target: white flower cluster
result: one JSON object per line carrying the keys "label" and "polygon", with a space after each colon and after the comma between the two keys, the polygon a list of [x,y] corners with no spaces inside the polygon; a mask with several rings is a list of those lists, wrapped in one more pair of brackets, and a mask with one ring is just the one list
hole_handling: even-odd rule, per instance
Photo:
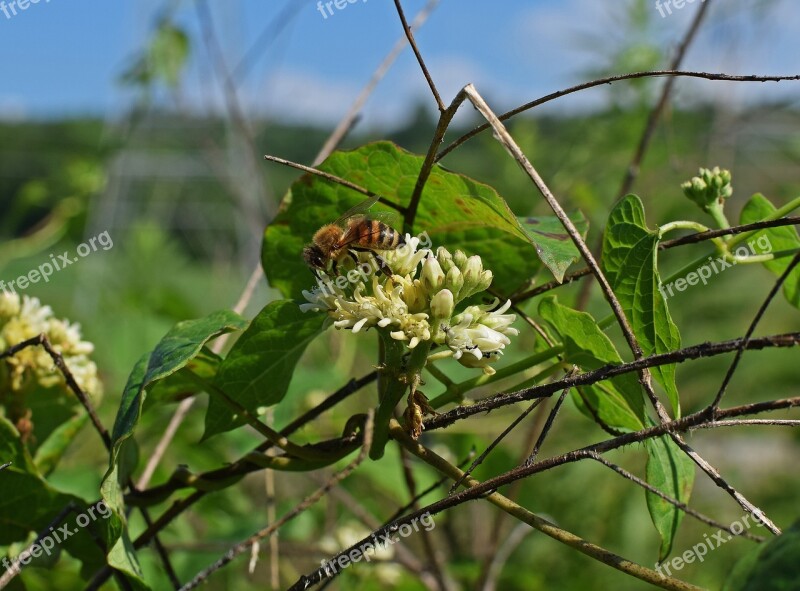
{"label": "white flower cluster", "polygon": [[[97,367],[89,357],[94,349],[92,344],[82,340],[79,325],[55,318],[51,307],[42,305],[38,299],[25,296],[21,299],[18,295],[2,291],[0,295],[0,352],[15,345],[44,333],[56,351],[60,353],[81,388],[96,401],[102,394],[102,386],[97,375]],[[8,373],[9,382],[7,386],[13,391],[21,391],[31,378],[43,387],[52,387],[66,382],[47,352],[41,347],[29,347],[4,360]]]}
{"label": "white flower cluster", "polygon": [[[326,311],[337,329],[351,329],[354,333],[372,327],[386,330],[392,339],[407,342],[409,350],[415,348],[420,342],[428,341],[448,347],[454,358],[467,367],[483,368],[486,373],[495,372],[488,364],[498,359],[510,341],[509,337],[519,332],[510,326],[516,318],[514,314],[505,314],[510,305],[510,300],[497,310],[497,301],[490,305],[473,305],[454,316],[456,305],[472,295],[485,291],[492,282],[492,272],[484,269],[480,256],[467,257],[461,250],[452,254],[440,246],[435,252],[429,249],[418,249],[420,239],[406,234],[406,245],[396,250],[380,252],[380,256],[392,271],[391,278],[377,272],[342,287],[325,276],[325,288],[302,292],[308,302],[300,306],[303,311]],[[359,253],[361,267],[378,268],[370,263],[371,253]]]}

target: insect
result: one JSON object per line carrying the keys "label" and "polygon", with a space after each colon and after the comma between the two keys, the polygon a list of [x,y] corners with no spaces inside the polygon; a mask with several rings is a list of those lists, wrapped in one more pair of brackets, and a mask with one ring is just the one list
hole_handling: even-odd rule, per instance
{"label": "insect", "polygon": [[405,244],[404,236],[388,224],[380,220],[396,217],[394,212],[379,212],[369,215],[365,213],[380,197],[374,196],[360,203],[346,212],[335,221],[320,228],[314,235],[311,243],[305,246],[303,253],[304,260],[313,271],[326,271],[330,262],[334,274],[336,274],[337,266],[346,256],[350,256],[358,264],[357,252],[372,252],[383,272],[391,276],[391,272],[386,264],[374,251],[393,250]]}

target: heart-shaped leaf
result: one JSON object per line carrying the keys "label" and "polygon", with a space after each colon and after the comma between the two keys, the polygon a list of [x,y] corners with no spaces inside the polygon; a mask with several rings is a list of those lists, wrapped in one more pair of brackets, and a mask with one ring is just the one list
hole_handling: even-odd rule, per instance
{"label": "heart-shaped leaf", "polygon": [[[480,255],[486,268],[494,273],[493,289],[509,294],[542,267],[532,246],[537,247],[541,256],[554,271],[563,275],[565,260],[574,261],[574,254],[557,236],[566,235],[545,217],[541,223],[553,237],[528,232],[520,224],[502,197],[491,187],[435,165],[421,197],[414,227],[415,234],[426,232],[433,245]],[[314,280],[301,258],[302,248],[322,225],[332,222],[350,208],[364,200],[364,195],[315,175],[305,175],[293,184],[283,201],[279,213],[266,230],[262,253],[262,263],[267,279],[287,297],[300,298],[303,289],[314,287]],[[354,183],[379,195],[402,208],[408,206],[424,158],[402,150],[390,142],[376,142],[348,152],[335,152],[318,168]],[[386,206],[376,204],[371,211],[387,211]],[[577,215],[576,221],[585,226]]]}

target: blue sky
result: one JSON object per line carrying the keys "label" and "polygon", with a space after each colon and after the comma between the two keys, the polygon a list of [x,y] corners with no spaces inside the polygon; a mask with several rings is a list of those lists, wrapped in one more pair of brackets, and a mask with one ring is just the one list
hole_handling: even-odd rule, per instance
{"label": "blue sky", "polygon": [[[175,20],[192,35],[192,62],[183,82],[186,102],[201,111],[219,109],[223,100],[217,81],[213,78],[192,2],[69,0],[40,0],[8,18],[0,13],[0,119],[87,114],[114,116],[130,105],[135,95],[115,81],[145,43],[164,4],[176,4]],[[624,0],[443,0],[417,38],[446,103],[464,83],[471,82],[501,110],[586,79],[588,70],[599,68],[604,62],[587,40],[602,39],[610,45],[620,38]],[[339,119],[401,33],[392,0],[358,0],[324,19],[313,0],[209,0],[227,61],[234,66],[288,2],[297,3],[297,15],[256,62],[239,89],[246,109],[289,119],[328,123]],[[707,24],[687,58],[686,68],[733,73],[795,74],[800,71],[800,15],[795,0],[714,0]],[[407,50],[388,75],[366,108],[366,124],[397,120],[419,99],[430,101],[424,81],[411,53]],[[683,81],[678,92],[685,97],[700,96],[730,103],[766,98],[799,96],[800,83],[740,85]],[[696,0],[664,18],[651,2],[649,36],[662,48],[673,48],[701,3]],[[600,103],[604,90],[596,90],[560,102],[560,109]],[[424,0],[403,1],[409,20],[425,4]],[[768,12],[756,7],[767,3]]]}

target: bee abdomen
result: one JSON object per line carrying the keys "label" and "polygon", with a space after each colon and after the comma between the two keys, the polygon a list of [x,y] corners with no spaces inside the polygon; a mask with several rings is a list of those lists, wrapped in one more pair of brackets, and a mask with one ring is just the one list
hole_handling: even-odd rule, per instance
{"label": "bee abdomen", "polygon": [[377,243],[373,246],[377,249],[386,250],[392,250],[403,244],[404,244],[404,238],[400,233],[392,227],[386,224],[376,220],[372,220],[373,227],[373,231],[377,232]]}

